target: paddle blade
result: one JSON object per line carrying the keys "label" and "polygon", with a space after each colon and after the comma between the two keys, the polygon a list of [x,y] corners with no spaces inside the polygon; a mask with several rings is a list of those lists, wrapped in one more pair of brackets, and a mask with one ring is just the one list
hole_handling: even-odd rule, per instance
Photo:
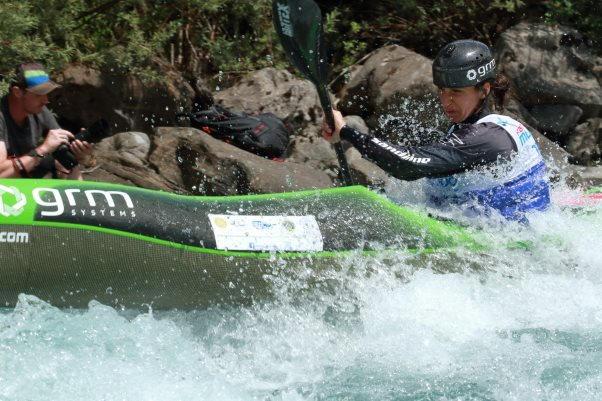
{"label": "paddle blade", "polygon": [[326,62],[325,48],[323,38],[322,15],[320,9],[313,0],[273,0],[273,17],[274,25],[286,54],[291,62],[304,76],[315,84],[320,85],[327,80],[328,66]]}
{"label": "paddle blade", "polygon": [[[309,80],[316,86],[327,123],[330,127],[334,127],[334,120],[330,96],[325,85],[328,73],[323,35],[322,16],[320,9],[313,0],[273,0],[273,17],[274,25],[286,54],[293,65]],[[341,170],[341,175],[346,185],[353,185],[344,151],[340,142],[334,145]]]}

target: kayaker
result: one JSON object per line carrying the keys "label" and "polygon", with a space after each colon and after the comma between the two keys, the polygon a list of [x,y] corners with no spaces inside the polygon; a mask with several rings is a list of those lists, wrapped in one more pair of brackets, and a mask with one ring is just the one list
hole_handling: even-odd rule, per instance
{"label": "kayaker", "polygon": [[72,179],[82,179],[81,171],[78,165],[69,171],[52,157],[52,153],[62,145],[66,144],[79,161],[83,161],[92,154],[92,146],[88,143],[77,140],[70,142],[73,138],[73,134],[67,130],[61,129],[52,113],[46,106],[49,102],[48,94],[60,86],[51,80],[41,64],[34,63],[20,64],[16,70],[16,75],[9,88],[9,93],[0,99],[0,178],[15,177],[28,177],[39,178],[47,176]]}
{"label": "kayaker", "polygon": [[505,115],[491,113],[488,104],[488,97],[493,94],[496,109],[503,109],[504,99],[509,87],[507,78],[496,76],[495,61],[488,46],[475,40],[459,40],[448,44],[437,54],[432,67],[434,84],[439,88],[439,99],[446,115],[453,123],[443,140],[423,146],[398,146],[360,132],[346,125],[341,112],[335,111],[335,127],[334,132],[324,123],[323,136],[332,142],[342,139],[350,142],[359,152],[398,179],[411,180],[426,178],[424,187],[430,205],[440,208],[459,205],[467,214],[491,215],[495,211],[507,219],[524,220],[527,212],[546,209],[550,202],[549,189],[546,173],[546,167],[534,138],[523,124]]}

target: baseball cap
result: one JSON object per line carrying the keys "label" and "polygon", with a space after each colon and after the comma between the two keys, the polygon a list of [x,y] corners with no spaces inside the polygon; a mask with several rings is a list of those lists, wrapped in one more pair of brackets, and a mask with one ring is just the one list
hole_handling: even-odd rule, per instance
{"label": "baseball cap", "polygon": [[38,63],[25,63],[18,66],[16,70],[15,84],[23,88],[28,91],[38,95],[44,95],[61,86],[52,81],[42,65]]}

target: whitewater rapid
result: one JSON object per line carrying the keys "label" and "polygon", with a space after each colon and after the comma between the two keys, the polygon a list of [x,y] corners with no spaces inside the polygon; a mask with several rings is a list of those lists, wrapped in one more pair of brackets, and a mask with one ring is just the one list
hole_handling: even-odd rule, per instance
{"label": "whitewater rapid", "polygon": [[314,288],[303,288],[301,281],[282,281],[275,301],[187,312],[165,312],[116,310],[93,301],[86,310],[60,310],[31,296],[22,295],[16,308],[0,311],[0,400],[444,400],[600,400],[602,392],[602,209],[581,213],[555,208],[531,219],[531,226],[484,227],[485,236],[497,243],[527,239],[532,243],[528,250],[500,248],[491,254],[463,255],[455,273],[440,274],[438,263],[446,264],[433,255],[433,268],[415,269],[407,254],[389,255],[386,259],[349,257],[348,269],[328,275]]}

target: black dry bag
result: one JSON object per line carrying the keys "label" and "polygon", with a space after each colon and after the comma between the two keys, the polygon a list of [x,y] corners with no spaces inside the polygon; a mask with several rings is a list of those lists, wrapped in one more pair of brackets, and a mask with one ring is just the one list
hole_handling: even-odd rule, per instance
{"label": "black dry bag", "polygon": [[283,121],[271,113],[267,113],[256,115],[251,115],[241,112],[233,112],[215,104],[208,109],[194,112],[189,115],[191,126],[202,130],[218,139],[225,141],[240,148],[263,157],[272,158],[279,158],[283,157],[288,147],[291,131]]}

